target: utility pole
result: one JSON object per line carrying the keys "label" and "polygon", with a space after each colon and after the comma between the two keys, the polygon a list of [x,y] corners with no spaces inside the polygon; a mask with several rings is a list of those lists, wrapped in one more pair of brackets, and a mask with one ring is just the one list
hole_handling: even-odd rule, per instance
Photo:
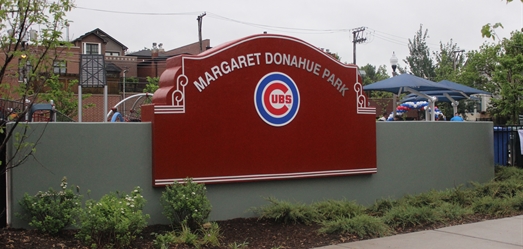
{"label": "utility pole", "polygon": [[457,51],[452,51],[453,55],[454,55],[453,62],[453,69],[455,72],[456,68],[456,63],[457,57],[462,55],[463,52],[465,52],[465,50],[455,50]]}
{"label": "utility pole", "polygon": [[200,48],[200,53],[203,52],[202,38],[202,34],[201,30],[203,18],[206,14],[205,11],[204,13],[200,15],[197,17],[198,25],[199,42]]}
{"label": "utility pole", "polygon": [[366,28],[365,27],[361,27],[359,28],[353,29],[353,51],[353,64],[357,65],[356,64],[356,44],[359,43],[365,42],[367,39],[362,36],[364,36],[363,32],[364,32]]}

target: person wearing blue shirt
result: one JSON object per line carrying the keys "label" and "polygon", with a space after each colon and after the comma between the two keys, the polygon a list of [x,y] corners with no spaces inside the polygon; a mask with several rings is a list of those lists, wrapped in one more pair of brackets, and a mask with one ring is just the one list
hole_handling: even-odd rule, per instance
{"label": "person wearing blue shirt", "polygon": [[460,113],[455,113],[454,117],[451,118],[450,121],[464,121],[463,118],[458,114]]}

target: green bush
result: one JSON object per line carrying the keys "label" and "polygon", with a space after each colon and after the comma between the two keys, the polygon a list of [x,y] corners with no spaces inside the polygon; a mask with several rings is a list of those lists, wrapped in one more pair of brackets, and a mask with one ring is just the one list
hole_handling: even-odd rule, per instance
{"label": "green bush", "polygon": [[403,198],[399,200],[400,205],[405,205],[417,207],[436,207],[442,204],[443,203],[442,199],[444,198],[445,194],[444,192],[432,190],[431,191],[423,193],[416,195],[407,195]]}
{"label": "green bush", "polygon": [[523,182],[523,169],[512,166],[499,166],[495,168],[496,173],[495,177],[495,181],[504,181],[510,179],[518,180],[519,182]]}
{"label": "green bush", "polygon": [[322,220],[333,220],[341,218],[351,218],[364,213],[365,207],[353,201],[341,200],[328,200],[326,201],[318,202],[312,204],[312,208],[317,210]]}
{"label": "green bush", "polygon": [[366,213],[373,216],[382,216],[393,208],[393,207],[398,205],[398,202],[394,200],[388,199],[380,199],[376,201],[375,202],[375,203],[366,209]]}
{"label": "green bush", "polygon": [[319,231],[323,233],[346,233],[355,234],[362,238],[369,236],[372,237],[380,237],[388,235],[390,232],[390,228],[385,224],[381,218],[374,217],[364,214],[358,215],[352,218],[341,218],[334,220],[322,222],[322,227]]}
{"label": "green bush", "polygon": [[81,210],[82,196],[73,191],[73,187],[67,189],[67,180],[65,176],[62,180],[60,191],[56,191],[51,188],[48,191],[44,192],[39,191],[36,195],[30,196],[26,193],[19,203],[25,212],[23,215],[17,214],[20,217],[29,221],[29,225],[41,232],[51,234],[55,234],[61,231],[68,226],[75,224],[77,217]]}
{"label": "green bush", "polygon": [[259,218],[263,218],[272,219],[279,222],[288,223],[298,223],[309,224],[319,220],[320,215],[317,210],[310,205],[299,203],[293,203],[286,201],[280,201],[273,197],[267,197],[266,200],[270,202],[270,204],[266,206],[259,208],[253,210],[259,215]]}
{"label": "green bush", "polygon": [[163,213],[169,220],[173,228],[177,229],[181,228],[182,224],[185,223],[190,228],[194,230],[199,229],[206,220],[211,212],[211,205],[206,195],[206,188],[204,184],[200,184],[193,182],[191,178],[187,178],[184,183],[175,182],[175,183],[166,187],[161,196],[161,204],[163,207]]}
{"label": "green bush", "polygon": [[484,197],[476,199],[472,206],[472,210],[476,213],[488,215],[496,217],[502,217],[514,213],[515,211],[513,207],[513,199],[511,198],[503,199],[499,198],[495,198],[491,196],[484,196]]}
{"label": "green bush", "polygon": [[446,221],[456,221],[461,220],[468,216],[473,214],[473,210],[470,208],[463,207],[457,204],[451,203],[445,203],[440,206],[434,208],[434,212],[437,214],[436,216],[441,218]]}
{"label": "green bush", "polygon": [[93,200],[87,200],[85,209],[80,216],[81,226],[76,237],[88,245],[94,248],[115,247],[121,248],[127,246],[131,243],[147,224],[148,214],[143,215],[142,210],[146,201],[141,194],[141,189],[137,187],[129,194],[112,193],[105,195],[97,202]]}
{"label": "green bush", "polygon": [[490,196],[494,198],[510,198],[515,196],[519,192],[523,192],[523,181],[516,178],[509,178],[502,181],[493,181],[480,185],[476,185],[475,188],[478,197]]}
{"label": "green bush", "polygon": [[394,207],[387,213],[383,217],[385,223],[394,228],[401,227],[401,228],[418,226],[419,225],[428,225],[433,224],[442,220],[432,208],[428,206],[423,207],[407,206],[397,206],[399,207]]}
{"label": "green bush", "polygon": [[443,193],[443,197],[442,197],[444,201],[449,203],[458,205],[462,207],[466,207],[471,205],[474,200],[476,196],[476,195],[475,191],[468,189],[463,190],[461,185],[452,189],[441,192]]}

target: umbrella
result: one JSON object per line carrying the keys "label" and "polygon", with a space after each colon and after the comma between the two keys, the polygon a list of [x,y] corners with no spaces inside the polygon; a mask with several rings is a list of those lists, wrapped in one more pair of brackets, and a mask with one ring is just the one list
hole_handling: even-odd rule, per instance
{"label": "umbrella", "polygon": [[[434,102],[437,99],[423,93],[423,91],[443,91],[452,92],[456,90],[451,87],[446,86],[442,84],[438,84],[429,80],[424,79],[410,74],[402,74],[397,76],[380,81],[367,85],[363,87],[364,91],[384,91],[391,92],[395,94],[399,95],[404,92],[408,92],[413,93],[420,96],[423,96],[430,100],[431,104],[431,109],[434,110]],[[393,106],[396,106],[396,101],[394,95],[394,101]],[[394,109],[393,111],[395,116],[396,109]]]}

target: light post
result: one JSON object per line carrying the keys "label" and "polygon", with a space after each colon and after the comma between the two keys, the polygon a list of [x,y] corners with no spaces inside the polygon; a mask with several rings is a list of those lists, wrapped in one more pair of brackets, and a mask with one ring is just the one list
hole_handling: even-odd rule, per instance
{"label": "light post", "polygon": [[393,54],[391,58],[390,59],[391,66],[393,71],[392,74],[394,76],[396,76],[397,75],[396,70],[398,63],[398,59],[395,54],[395,52],[393,52]]}
{"label": "light post", "polygon": [[[129,70],[125,69],[124,68],[123,75],[123,99],[124,101],[126,97],[126,72]],[[125,115],[126,106],[125,105],[125,101],[123,103],[123,110],[120,112],[125,114],[123,115]]]}
{"label": "light post", "polygon": [[[397,75],[396,70],[398,62],[398,58],[396,56],[394,51],[393,54],[391,58],[390,59],[391,66],[393,71],[392,73],[393,77]],[[393,93],[393,107],[392,105],[393,113],[393,119],[396,115],[396,95],[397,94]]]}

